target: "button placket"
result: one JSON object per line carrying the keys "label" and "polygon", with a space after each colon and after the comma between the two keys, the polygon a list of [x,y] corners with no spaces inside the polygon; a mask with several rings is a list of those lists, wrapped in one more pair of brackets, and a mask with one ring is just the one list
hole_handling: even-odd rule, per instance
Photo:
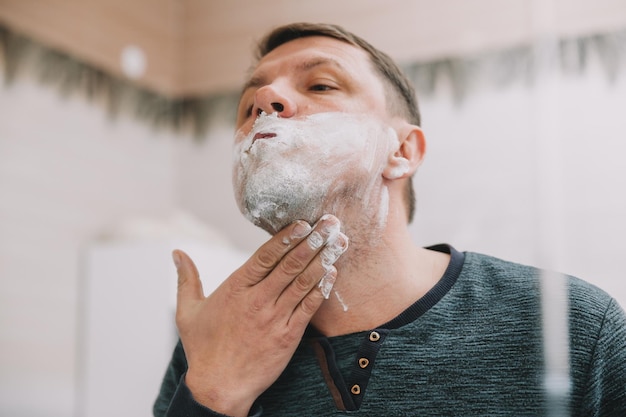
{"label": "button placket", "polygon": [[369,336],[369,340],[373,342],[377,342],[379,341],[381,336],[380,335],[378,332],[374,331],[372,331]]}
{"label": "button placket", "polygon": [[377,329],[364,334],[364,338],[355,358],[354,367],[351,376],[349,380],[352,385],[350,387],[350,392],[355,403],[359,408],[367,389],[368,383],[374,366],[375,360],[385,338],[390,331],[386,329]]}

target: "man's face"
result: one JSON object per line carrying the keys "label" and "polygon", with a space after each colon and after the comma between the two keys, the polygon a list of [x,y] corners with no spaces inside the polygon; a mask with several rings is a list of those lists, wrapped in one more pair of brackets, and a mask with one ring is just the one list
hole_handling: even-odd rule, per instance
{"label": "man's face", "polygon": [[376,74],[365,52],[344,42],[324,37],[308,37],[288,42],[272,51],[260,61],[243,92],[239,107],[235,140],[233,175],[235,196],[242,212],[255,224],[273,234],[294,220],[303,219],[313,223],[325,212],[340,216],[360,202],[356,210],[370,217],[379,217],[384,224],[387,211],[387,197],[381,174],[389,155],[398,145],[396,132],[390,127],[382,82]]}
{"label": "man's face", "polygon": [[[260,111],[270,114],[276,112],[283,118],[301,117],[323,112],[341,112],[363,114],[383,119],[387,117],[384,89],[381,80],[374,70],[366,51],[341,41],[328,37],[314,36],[294,40],[280,46],[262,58],[246,84],[239,103],[236,127],[241,133],[248,133]],[[282,104],[282,111],[273,107],[272,103]]]}

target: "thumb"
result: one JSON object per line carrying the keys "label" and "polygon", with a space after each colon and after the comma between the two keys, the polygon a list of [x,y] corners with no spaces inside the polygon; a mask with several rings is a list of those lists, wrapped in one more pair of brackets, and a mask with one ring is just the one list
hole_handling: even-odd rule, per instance
{"label": "thumb", "polygon": [[179,305],[186,300],[196,300],[204,298],[204,295],[198,271],[194,263],[186,253],[177,249],[172,252],[172,258],[177,269],[178,279],[177,301]]}

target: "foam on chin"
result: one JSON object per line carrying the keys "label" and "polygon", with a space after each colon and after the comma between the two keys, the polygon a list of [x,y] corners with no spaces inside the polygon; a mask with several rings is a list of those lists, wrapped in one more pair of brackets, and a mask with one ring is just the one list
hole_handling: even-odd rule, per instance
{"label": "foam on chin", "polygon": [[[360,116],[342,113],[321,113],[298,119],[283,119],[275,115],[261,115],[247,135],[237,131],[235,138],[233,173],[233,182],[236,201],[242,213],[254,224],[274,234],[293,221],[300,219],[313,223],[326,213],[332,213],[339,216],[344,209],[358,202],[364,212],[371,212],[383,227],[386,221],[388,200],[383,190],[382,173],[389,155],[398,147],[398,141],[393,129],[377,121]],[[270,133],[273,137],[254,140],[255,135],[262,134]]]}

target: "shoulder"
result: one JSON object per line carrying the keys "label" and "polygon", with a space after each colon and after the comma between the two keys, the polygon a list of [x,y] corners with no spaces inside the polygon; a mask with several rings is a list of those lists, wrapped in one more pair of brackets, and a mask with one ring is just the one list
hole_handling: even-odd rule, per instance
{"label": "shoulder", "polygon": [[591,349],[598,348],[597,344],[609,341],[620,345],[622,350],[626,348],[626,315],[618,302],[603,290],[583,280],[573,277],[569,277],[569,296],[570,332],[574,344],[589,345]]}
{"label": "shoulder", "polygon": [[486,255],[473,252],[465,252],[465,258],[457,284],[457,289],[465,294],[475,294],[482,302],[502,304],[517,304],[522,300],[534,300],[538,298],[540,288],[539,284],[540,270],[534,267],[512,262]]}
{"label": "shoulder", "polygon": [[609,307],[619,307],[617,302],[607,293],[598,287],[588,282],[578,278],[569,276],[568,279],[571,308],[581,314],[592,312],[599,312],[603,316]]}
{"label": "shoulder", "polygon": [[478,278],[482,279],[491,277],[494,278],[505,278],[513,280],[525,280],[531,278],[537,278],[541,271],[535,267],[509,261],[483,254],[472,252],[465,252],[465,260],[463,272],[473,278]]}
{"label": "shoulder", "polygon": [[[615,299],[598,287],[577,277],[550,273],[535,267],[512,262],[481,254],[466,251],[461,272],[446,304],[467,315],[474,324],[505,341],[523,346],[533,343],[539,356],[542,351],[545,301],[551,306],[554,296],[542,290],[549,279],[564,279],[567,291],[560,294],[567,299],[567,323],[569,335],[569,370],[572,381],[572,393],[573,409],[582,410],[580,415],[600,415],[598,409],[611,410],[615,412],[601,415],[622,416],[626,415],[626,333],[626,315]],[[501,322],[505,326],[498,327]]]}
{"label": "shoulder", "polygon": [[[529,286],[539,290],[539,281],[542,277],[555,276],[553,272],[545,271],[536,267],[513,262],[482,254],[466,251],[462,274],[466,279],[480,282],[483,286],[511,287],[518,290]],[[555,274],[565,277],[568,287],[570,301],[576,308],[589,308],[604,311],[610,303],[615,303],[614,299],[602,289],[580,278],[563,274]]]}
{"label": "shoulder", "polygon": [[[487,297],[505,301],[537,299],[541,298],[541,279],[550,279],[556,274],[547,272],[535,267],[509,261],[486,255],[472,252],[466,252],[463,266],[459,279],[459,283],[463,291],[472,290]],[[619,306],[615,300],[603,290],[592,284],[579,278],[567,275],[561,275],[567,282],[570,318],[576,325],[585,327],[593,323],[601,325],[608,311],[619,310]]]}

